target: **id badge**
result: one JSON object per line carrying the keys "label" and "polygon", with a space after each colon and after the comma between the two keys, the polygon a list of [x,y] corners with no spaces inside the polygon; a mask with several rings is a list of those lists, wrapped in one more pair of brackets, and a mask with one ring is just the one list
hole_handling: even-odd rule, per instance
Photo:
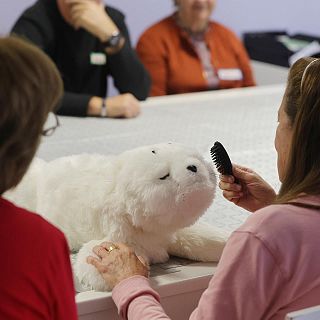
{"label": "id badge", "polygon": [[93,65],[105,65],[107,61],[107,58],[105,53],[99,52],[91,52],[90,55],[90,63]]}
{"label": "id badge", "polygon": [[243,79],[243,75],[241,70],[236,68],[232,68],[228,69],[219,69],[217,73],[220,80],[230,81],[241,80]]}

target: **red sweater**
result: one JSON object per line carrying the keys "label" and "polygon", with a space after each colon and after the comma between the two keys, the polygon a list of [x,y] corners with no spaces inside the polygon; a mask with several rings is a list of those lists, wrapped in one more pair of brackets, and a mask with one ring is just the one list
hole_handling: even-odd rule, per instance
{"label": "red sweater", "polygon": [[46,319],[69,320],[77,319],[73,281],[68,247],[63,233],[43,219],[38,215],[18,207],[0,197],[0,250],[1,254],[0,273],[0,320],[11,320],[15,319],[28,320]]}
{"label": "red sweater", "polygon": [[[173,15],[164,19],[147,29],[140,38],[137,45],[137,52],[141,60],[151,76],[152,82],[151,96],[192,92],[208,90],[208,84],[203,74],[203,68],[201,62],[187,33],[178,26]],[[211,53],[211,62],[219,78],[219,89],[251,86],[255,85],[248,55],[242,43],[233,32],[224,26],[215,22],[210,22],[205,37],[205,41]]]}

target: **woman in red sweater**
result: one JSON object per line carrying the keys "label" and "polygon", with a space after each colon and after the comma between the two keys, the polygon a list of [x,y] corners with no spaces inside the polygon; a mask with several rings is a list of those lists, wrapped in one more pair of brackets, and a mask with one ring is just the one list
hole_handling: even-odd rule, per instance
{"label": "woman in red sweater", "polygon": [[221,24],[209,20],[215,5],[215,0],[175,0],[176,12],[147,29],[140,38],[137,45],[137,53],[151,76],[152,80],[151,96],[156,96],[216,89],[222,89],[251,86],[255,84],[247,52],[241,42],[233,32]]}
{"label": "woman in red sweater", "polygon": [[[68,248],[64,235],[60,231],[36,214],[20,208],[0,197],[0,250],[1,254],[0,275],[0,320],[34,320],[38,319],[73,320],[77,319],[73,281]],[[62,82],[56,68],[49,58],[39,49],[17,38],[8,37],[0,39],[0,172],[0,194],[16,186],[24,175],[37,149],[42,134],[47,135],[52,133],[57,125],[43,130],[48,115],[56,106],[62,94]]]}

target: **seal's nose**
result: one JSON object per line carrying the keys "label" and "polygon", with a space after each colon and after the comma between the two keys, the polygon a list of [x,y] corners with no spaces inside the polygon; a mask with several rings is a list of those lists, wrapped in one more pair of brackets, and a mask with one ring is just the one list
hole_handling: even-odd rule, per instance
{"label": "seal's nose", "polygon": [[189,170],[195,173],[196,171],[197,173],[197,167],[194,165],[189,165],[187,168],[187,170]]}

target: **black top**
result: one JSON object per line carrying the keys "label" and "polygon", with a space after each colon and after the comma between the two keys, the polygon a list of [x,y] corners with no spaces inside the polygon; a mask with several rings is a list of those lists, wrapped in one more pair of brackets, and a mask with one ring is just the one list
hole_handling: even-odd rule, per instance
{"label": "black top", "polygon": [[120,93],[132,93],[138,100],[144,100],[148,95],[151,81],[148,74],[131,46],[128,31],[124,21],[124,15],[119,11],[108,6],[104,8],[126,39],[124,47],[117,53],[113,55],[107,55],[99,39],[83,29],[76,30],[64,20],[59,11],[55,0],[38,0],[34,5],[25,10],[14,26],[12,32],[26,37],[46,52],[56,64],[64,81],[65,93],[58,113],[63,115],[78,116],[86,116],[88,103],[92,96],[106,97],[107,91],[107,76],[110,75],[113,79],[114,84]]}

